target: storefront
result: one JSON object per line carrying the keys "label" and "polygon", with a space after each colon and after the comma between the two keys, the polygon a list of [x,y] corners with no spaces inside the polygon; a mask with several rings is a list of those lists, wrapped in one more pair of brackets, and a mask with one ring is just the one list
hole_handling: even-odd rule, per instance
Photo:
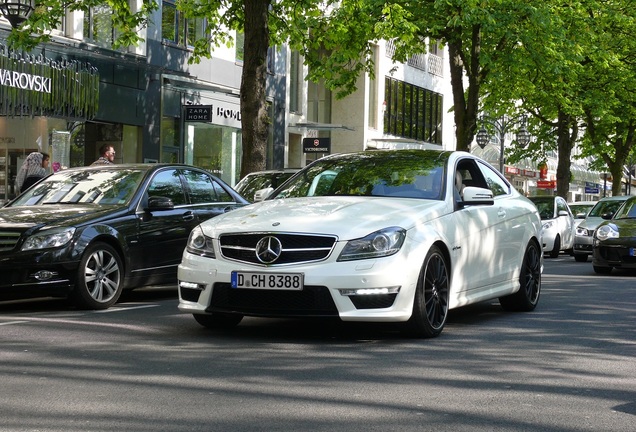
{"label": "storefront", "polygon": [[5,46],[0,45],[0,203],[15,197],[14,181],[18,171],[27,155],[37,151],[49,154],[51,162],[50,167],[55,170],[70,166],[71,159],[71,126],[78,121],[82,122],[94,117],[98,108],[99,90],[99,76],[96,68],[78,61],[47,58],[44,54],[38,55],[28,55],[8,50]]}

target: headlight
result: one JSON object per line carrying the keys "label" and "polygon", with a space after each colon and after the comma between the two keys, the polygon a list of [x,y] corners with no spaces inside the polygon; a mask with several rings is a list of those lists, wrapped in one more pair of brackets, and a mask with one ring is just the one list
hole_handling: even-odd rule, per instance
{"label": "headlight", "polygon": [[588,230],[586,228],[582,228],[578,227],[576,229],[576,235],[581,236],[589,236]]}
{"label": "headlight", "polygon": [[398,252],[402,246],[407,232],[403,228],[391,227],[370,234],[363,238],[353,240],[349,241],[340,255],[337,261],[344,261],[364,259],[383,257],[392,255]]}
{"label": "headlight", "polygon": [[613,225],[604,225],[597,230],[595,235],[598,240],[604,241],[610,239],[616,239],[620,237],[619,232]]}
{"label": "headlight", "polygon": [[547,230],[551,228],[554,224],[554,221],[546,221],[548,222],[544,222],[542,228],[543,226],[543,230]]}
{"label": "headlight", "polygon": [[23,251],[44,249],[60,247],[68,243],[72,238],[75,232],[76,228],[56,228],[49,230],[43,231],[29,237],[22,246]]}
{"label": "headlight", "polygon": [[211,258],[215,258],[215,255],[213,247],[212,240],[210,237],[205,236],[200,226],[196,226],[190,233],[186,248],[187,251],[195,255],[203,256]]}

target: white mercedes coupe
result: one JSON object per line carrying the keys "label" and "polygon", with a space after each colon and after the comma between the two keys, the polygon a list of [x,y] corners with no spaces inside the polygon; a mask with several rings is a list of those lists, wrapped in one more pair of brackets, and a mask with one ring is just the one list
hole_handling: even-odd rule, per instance
{"label": "white mercedes coupe", "polygon": [[504,310],[533,311],[540,297],[543,262],[540,217],[534,204],[524,197],[492,166],[469,153],[432,150],[381,150],[328,156],[313,162],[272,192],[264,191],[266,200],[228,212],[200,224],[191,233],[178,270],[179,311],[191,313],[199,324],[213,329],[237,326],[244,316],[267,317],[334,317],[344,321],[373,322],[396,322],[411,337],[436,337],[443,330],[450,309],[497,298]]}

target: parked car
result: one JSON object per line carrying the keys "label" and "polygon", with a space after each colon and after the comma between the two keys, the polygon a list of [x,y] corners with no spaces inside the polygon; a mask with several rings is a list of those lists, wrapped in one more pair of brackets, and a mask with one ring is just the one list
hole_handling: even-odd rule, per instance
{"label": "parked car", "polygon": [[629,196],[614,196],[610,197],[605,197],[598,201],[588,214],[585,220],[576,227],[573,252],[574,257],[577,262],[586,262],[588,258],[592,253],[593,236],[596,229],[601,222],[603,222],[604,218],[611,219],[612,216]]}
{"label": "parked car", "polygon": [[288,168],[290,169],[276,170],[269,170],[254,172],[247,175],[236,184],[234,188],[238,193],[245,197],[251,202],[263,200],[265,197],[259,194],[259,196],[255,196],[258,191],[270,188],[275,189],[279,186],[286,180],[299,171],[299,168]]}
{"label": "parked car", "polygon": [[574,217],[574,224],[575,228],[584,220],[589,212],[594,206],[598,201],[580,201],[576,202],[568,203],[568,207],[569,207]]}
{"label": "parked car", "polygon": [[448,310],[476,302],[497,298],[505,310],[533,311],[539,300],[543,259],[540,242],[541,222],[535,206],[516,191],[498,171],[479,158],[464,152],[425,150],[386,150],[326,156],[308,165],[265,200],[202,223],[191,234],[178,271],[180,310],[194,315],[197,322],[206,327],[229,327],[237,325],[244,316],[275,317],[334,317],[345,321],[400,322],[406,332],[417,337],[434,337],[441,332],[446,322]]}
{"label": "parked car", "polygon": [[70,296],[80,308],[105,309],[115,303],[124,289],[141,285],[176,281],[177,268],[190,231],[201,222],[248,203],[220,179],[203,170],[185,165],[140,164],[136,165],[105,165],[63,170],[49,176],[27,190],[0,210],[0,295],[3,299],[34,296]]}
{"label": "parked car", "polygon": [[605,214],[602,219],[611,218],[602,222],[595,231],[593,238],[593,267],[595,272],[601,274],[609,274],[613,268],[623,268],[636,269],[636,196],[632,196],[625,200],[612,216]]}
{"label": "parked car", "polygon": [[557,257],[561,251],[568,251],[572,249],[574,244],[574,217],[566,202],[562,197],[556,196],[534,196],[529,198],[536,206],[539,212],[543,225],[542,237],[543,239],[543,251],[553,258]]}

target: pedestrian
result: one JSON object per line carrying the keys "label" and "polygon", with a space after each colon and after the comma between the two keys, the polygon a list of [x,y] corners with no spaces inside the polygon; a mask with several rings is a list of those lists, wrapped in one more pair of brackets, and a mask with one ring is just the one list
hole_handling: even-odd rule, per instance
{"label": "pedestrian", "polygon": [[104,144],[100,149],[100,157],[94,162],[90,165],[105,165],[112,164],[116,153],[112,145]]}
{"label": "pedestrian", "polygon": [[42,178],[46,176],[50,158],[48,154],[40,152],[32,152],[25,159],[15,179],[16,195],[27,189]]}

